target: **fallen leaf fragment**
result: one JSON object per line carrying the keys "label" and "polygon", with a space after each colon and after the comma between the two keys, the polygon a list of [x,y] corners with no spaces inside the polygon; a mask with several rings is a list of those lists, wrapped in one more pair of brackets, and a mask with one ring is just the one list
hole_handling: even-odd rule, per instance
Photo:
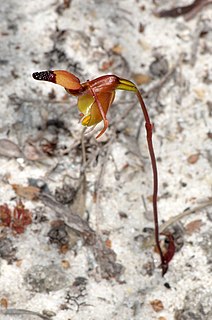
{"label": "fallen leaf fragment", "polygon": [[196,95],[199,100],[203,100],[205,96],[205,92],[204,89],[199,88],[195,88],[194,91]]}
{"label": "fallen leaf fragment", "polygon": [[40,159],[41,158],[41,154],[39,152],[36,148],[36,147],[28,143],[27,143],[24,148],[24,155],[26,158],[27,159],[31,161],[35,161]]}
{"label": "fallen leaf fragment", "polygon": [[[166,237],[165,240],[160,241],[162,253],[163,253],[164,261],[166,261],[167,264],[171,261],[174,256],[175,252],[176,251],[174,238],[172,234],[171,233],[167,233],[163,232],[164,233],[159,233],[162,235]],[[158,249],[155,245],[154,251],[158,253],[159,253]]]}
{"label": "fallen leaf fragment", "polygon": [[150,83],[152,79],[149,75],[140,73],[134,73],[132,74],[132,78],[136,83],[137,85],[141,85]]}
{"label": "fallen leaf fragment", "polygon": [[6,309],[8,308],[8,300],[4,297],[0,299],[0,306]]}
{"label": "fallen leaf fragment", "polygon": [[10,158],[18,158],[22,157],[22,153],[19,147],[15,143],[8,139],[0,139],[0,156],[4,156]]}
{"label": "fallen leaf fragment", "polygon": [[154,196],[150,195],[148,197],[147,195],[147,200],[152,203],[153,201],[153,197]]}
{"label": "fallen leaf fragment", "polygon": [[59,249],[59,252],[62,254],[66,254],[68,252],[69,248],[68,244],[63,244],[65,245],[61,245]]}
{"label": "fallen leaf fragment", "polygon": [[167,246],[166,251],[164,253],[164,258],[167,262],[167,263],[171,261],[174,256],[176,248],[175,250],[175,244],[173,235],[170,233],[163,233],[161,234],[166,236]]}
{"label": "fallen leaf fragment", "polygon": [[11,223],[12,218],[11,217],[12,213],[7,204],[2,204],[4,205],[0,205],[0,226],[4,226],[9,227]]}
{"label": "fallen leaf fragment", "polygon": [[162,301],[158,299],[156,299],[150,302],[150,303],[152,307],[155,312],[159,312],[163,310],[164,308]]}
{"label": "fallen leaf fragment", "polygon": [[24,205],[20,200],[16,205],[13,210],[10,209],[7,204],[1,205],[0,206],[0,224],[1,226],[10,227],[15,233],[20,234],[24,232],[27,225],[31,224],[32,222],[32,217],[31,212],[27,209],[26,209]]}
{"label": "fallen leaf fragment", "polygon": [[68,260],[62,260],[61,264],[62,264],[63,269],[65,269],[65,270],[70,268],[70,264]]}
{"label": "fallen leaf fragment", "polygon": [[198,161],[200,154],[198,153],[190,155],[187,159],[187,162],[190,164],[194,164]]}
{"label": "fallen leaf fragment", "polygon": [[112,49],[113,52],[120,55],[122,53],[123,49],[121,45],[117,44],[118,45],[115,45]]}
{"label": "fallen leaf fragment", "polygon": [[24,198],[30,200],[37,200],[39,196],[40,190],[38,187],[30,186],[24,186],[17,184],[12,184],[12,186],[15,192],[19,197]]}
{"label": "fallen leaf fragment", "polygon": [[109,239],[108,238],[105,242],[106,247],[110,249],[112,248],[112,241]]}
{"label": "fallen leaf fragment", "polygon": [[196,219],[198,220],[194,220],[189,223],[185,226],[185,230],[188,235],[192,235],[195,232],[199,231],[201,227],[203,224],[201,219]]}
{"label": "fallen leaf fragment", "polygon": [[20,201],[19,201],[14,208],[13,213],[13,217],[12,222],[10,227],[16,234],[20,234],[24,232],[26,228],[26,226],[32,223],[32,216],[31,212],[27,209],[25,208],[24,204]]}
{"label": "fallen leaf fragment", "polygon": [[21,267],[21,266],[23,262],[23,261],[24,260],[20,259],[16,261],[16,265],[17,267]]}

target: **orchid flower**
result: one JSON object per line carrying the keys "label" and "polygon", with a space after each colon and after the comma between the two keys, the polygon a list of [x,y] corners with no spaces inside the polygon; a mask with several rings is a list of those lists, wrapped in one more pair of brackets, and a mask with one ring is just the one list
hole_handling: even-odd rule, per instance
{"label": "orchid flower", "polygon": [[135,93],[139,101],[145,120],[145,124],[147,136],[147,142],[151,161],[153,176],[153,208],[155,228],[155,238],[156,246],[160,255],[162,271],[162,276],[168,271],[168,264],[174,254],[174,240],[169,236],[170,246],[166,254],[163,254],[160,244],[157,206],[158,178],[157,168],[152,139],[152,134],[153,126],[151,122],[144,102],[139,90],[134,83],[129,80],[121,78],[115,75],[104,75],[93,80],[80,83],[80,80],[75,75],[63,70],[56,70],[54,71],[45,71],[33,73],[33,78],[37,80],[49,81],[64,87],[69,94],[78,97],[78,107],[81,117],[81,125],[89,127],[94,126],[103,120],[104,126],[96,138],[99,138],[107,130],[108,126],[107,113],[114,100],[116,90],[120,90],[131,91]]}
{"label": "orchid flower", "polygon": [[96,138],[98,138],[105,132],[108,127],[108,121],[106,117],[108,111],[115,97],[115,90],[119,90],[136,91],[137,89],[133,83],[125,79],[121,79],[114,75],[109,75],[103,76],[91,81],[87,81],[81,84],[78,78],[74,75],[66,71],[60,70],[54,71],[46,71],[33,73],[33,78],[37,80],[49,81],[60,85],[64,87],[69,94],[73,95],[78,97],[78,108],[80,112],[81,118],[81,124],[84,126],[94,126],[103,120],[104,124],[103,128]]}

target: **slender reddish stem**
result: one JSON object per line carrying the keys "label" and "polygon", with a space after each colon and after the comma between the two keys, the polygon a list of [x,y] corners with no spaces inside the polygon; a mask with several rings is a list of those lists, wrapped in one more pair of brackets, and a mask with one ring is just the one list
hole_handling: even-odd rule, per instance
{"label": "slender reddish stem", "polygon": [[153,125],[150,121],[149,115],[141,94],[138,89],[136,93],[145,119],[145,125],[146,129],[147,137],[148,148],[151,160],[151,163],[153,175],[153,212],[154,216],[155,232],[155,241],[158,251],[160,255],[162,271],[162,275],[163,275],[167,272],[168,268],[168,263],[165,258],[162,251],[160,244],[159,235],[158,212],[157,206],[158,188],[158,176],[157,165],[154,150],[152,139],[152,133]]}

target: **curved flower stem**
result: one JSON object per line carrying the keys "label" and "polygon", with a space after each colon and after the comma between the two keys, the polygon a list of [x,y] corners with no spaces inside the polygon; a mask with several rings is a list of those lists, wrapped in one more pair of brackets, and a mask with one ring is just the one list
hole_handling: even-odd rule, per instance
{"label": "curved flower stem", "polygon": [[148,148],[151,160],[151,164],[153,173],[153,209],[155,228],[155,242],[160,256],[161,262],[162,272],[162,276],[163,274],[164,276],[168,269],[168,263],[165,258],[162,251],[160,244],[159,235],[158,212],[157,206],[158,188],[158,176],[156,160],[152,140],[152,135],[153,125],[150,121],[150,119],[145,104],[141,95],[141,94],[137,88],[136,94],[140,104],[145,120],[145,125],[146,129],[147,137]]}

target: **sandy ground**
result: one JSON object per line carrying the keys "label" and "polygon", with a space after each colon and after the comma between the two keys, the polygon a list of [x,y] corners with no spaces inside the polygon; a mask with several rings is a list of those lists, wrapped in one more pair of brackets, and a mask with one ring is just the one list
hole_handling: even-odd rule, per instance
{"label": "sandy ground", "polygon": [[[2,225],[0,231],[0,290],[1,320],[23,319],[84,320],[128,320],[132,319],[157,320],[207,320],[212,319],[212,214],[211,210],[212,154],[212,103],[211,99],[212,67],[211,59],[212,49],[212,6],[206,7],[189,20],[181,16],[177,18],[161,18],[154,16],[153,11],[174,7],[175,1],[116,0],[59,1],[51,0],[22,1],[1,1],[0,12],[0,62],[1,66],[0,123],[0,205],[7,204],[10,209],[14,208],[21,197],[23,205],[32,213],[32,221],[21,234],[17,234],[14,229]],[[48,83],[37,82],[31,78],[32,72],[49,69],[64,69],[74,73],[83,81],[105,74],[112,73],[135,81],[143,91],[146,103],[155,126],[154,140],[159,172],[159,224],[189,209],[198,208],[196,212],[180,219],[170,227],[175,236],[178,251],[171,262],[168,273],[162,279],[158,256],[154,251],[150,240],[153,228],[151,195],[152,189],[151,169],[146,144],[143,117],[132,94],[123,92],[117,95],[116,100],[108,115],[111,126],[98,142],[94,136],[101,126],[83,137],[75,98],[69,98],[61,87]],[[32,194],[22,187],[30,184],[43,191],[41,197],[34,201],[34,188]],[[72,214],[77,214],[82,218],[73,224]],[[188,5],[191,1],[177,1],[178,5]],[[83,171],[83,153],[86,164]]]}

